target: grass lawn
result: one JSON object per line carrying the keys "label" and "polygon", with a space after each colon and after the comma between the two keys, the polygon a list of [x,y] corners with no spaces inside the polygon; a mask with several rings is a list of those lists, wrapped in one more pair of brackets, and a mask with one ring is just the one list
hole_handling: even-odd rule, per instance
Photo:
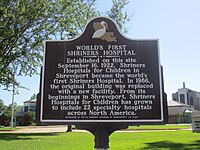
{"label": "grass lawn", "polygon": [[[131,150],[150,149],[154,150],[156,149],[163,150],[161,149],[172,150],[178,150],[176,149],[185,150],[196,150],[200,149],[200,133],[192,133],[192,131],[159,131],[153,132],[131,132],[130,133],[120,132],[113,133],[110,137],[110,146],[109,150]],[[71,133],[0,133],[0,149],[5,150],[94,150],[94,139],[92,134],[88,133],[73,132]]]}
{"label": "grass lawn", "polygon": [[168,130],[177,129],[175,130],[182,129],[186,129],[190,128],[190,125],[176,125],[172,124],[174,125],[142,125],[138,127],[136,126],[129,126],[129,128],[127,129],[132,130]]}
{"label": "grass lawn", "polygon": [[138,150],[142,149],[149,150],[193,150],[199,150],[200,148],[200,134],[196,133],[192,133],[192,131],[161,131],[157,132],[146,132],[132,133],[124,134],[126,133],[117,134],[119,133],[114,133],[111,137],[111,141],[110,146],[111,144],[111,149],[109,150]]}
{"label": "grass lawn", "polygon": [[5,131],[13,130],[17,130],[18,128],[5,127],[1,128],[0,127],[0,131],[4,131],[7,130]]}

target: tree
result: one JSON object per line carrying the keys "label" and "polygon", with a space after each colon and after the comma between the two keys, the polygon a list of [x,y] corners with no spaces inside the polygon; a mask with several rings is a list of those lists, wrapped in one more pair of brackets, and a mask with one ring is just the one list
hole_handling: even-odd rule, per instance
{"label": "tree", "polygon": [[124,7],[130,2],[127,0],[112,0],[113,4],[110,10],[111,11],[107,11],[107,15],[111,18],[114,19],[119,26],[121,30],[125,33],[127,32],[127,29],[124,27],[123,26],[128,20],[129,22],[129,18],[126,11],[123,12]]}
{"label": "tree", "polygon": [[37,98],[37,95],[35,94],[33,94],[30,99],[30,100],[33,99]]}
{"label": "tree", "polygon": [[0,115],[1,125],[5,125],[5,122],[7,121],[4,121],[9,119],[8,115],[7,114],[7,109],[8,107],[4,105],[3,99],[2,101],[0,98]]}
{"label": "tree", "polygon": [[25,115],[25,125],[33,125],[31,124],[35,123],[35,112],[31,111],[30,112],[26,112]]}
{"label": "tree", "polygon": [[[31,76],[37,73],[37,69],[41,65],[43,53],[43,40],[55,39],[59,40],[66,39],[70,39],[74,37],[82,32],[85,25],[88,20],[93,17],[99,15],[98,11],[94,9],[95,3],[96,0],[36,0],[32,1],[28,0],[4,0],[0,2],[0,70],[0,86],[9,87],[10,84],[14,84],[15,86],[19,86],[19,84],[14,77],[19,75],[23,76],[27,75]],[[125,22],[126,18],[121,11],[127,3],[127,0],[113,0],[113,6],[110,12],[107,13],[111,18],[117,21],[121,28]]]}
{"label": "tree", "polygon": [[[40,51],[36,48],[41,41],[40,34],[41,29],[39,25],[36,30],[37,24],[35,24],[41,20],[39,16],[44,16],[41,11],[44,11],[44,5],[43,1],[37,5],[34,3],[28,3],[28,1],[17,0],[9,1],[11,0],[1,1],[1,5],[0,11],[1,15],[0,42],[1,42],[0,49],[1,49],[0,54],[0,84],[4,85],[8,85],[11,83],[16,83],[14,77],[15,74],[21,75],[24,74],[31,74],[36,72],[36,69],[34,68],[40,60]],[[14,72],[18,69],[18,73]]]}
{"label": "tree", "polygon": [[[4,110],[1,116],[2,120],[3,119],[5,123],[5,125],[9,125],[11,119],[12,109],[12,104],[8,105],[10,106],[5,106],[4,104]],[[14,118],[16,118],[16,116],[17,112],[20,112],[22,108],[22,106],[17,105],[16,101],[14,104]]]}
{"label": "tree", "polygon": [[0,99],[0,117],[2,115],[5,110],[5,108],[3,100]]}
{"label": "tree", "polygon": [[4,112],[0,115],[0,118],[3,120],[4,124],[2,125],[10,125],[11,114],[10,110],[9,112],[7,108],[9,107],[5,107],[5,108]]}

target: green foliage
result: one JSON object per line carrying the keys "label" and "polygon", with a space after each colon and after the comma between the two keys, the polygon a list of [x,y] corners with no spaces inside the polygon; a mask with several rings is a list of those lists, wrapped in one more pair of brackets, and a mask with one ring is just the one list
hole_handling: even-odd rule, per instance
{"label": "green foliage", "polygon": [[40,45],[42,41],[45,37],[42,36],[46,35],[41,33],[44,27],[42,27],[44,22],[43,18],[45,18],[45,0],[31,2],[26,0],[7,0],[1,1],[0,10],[1,10],[0,37],[0,84],[3,85],[8,85],[12,83],[16,83],[14,76],[15,74],[20,75],[31,75],[37,72],[36,67],[42,58],[40,53],[41,50]]}
{"label": "green foliage", "polygon": [[7,109],[8,107],[4,105],[3,99],[2,101],[0,98],[0,118],[1,118],[7,113]]}
{"label": "green foliage", "polygon": [[127,0],[112,0],[113,4],[113,5],[110,11],[107,12],[107,15],[111,18],[116,21],[116,23],[119,25],[120,29],[124,32],[122,33],[126,33],[127,31],[127,30],[124,26],[124,25],[128,20],[129,22],[129,18],[128,15],[126,11],[123,12],[124,7],[130,2]]}
{"label": "green foliage", "polygon": [[31,76],[37,73],[37,69],[41,64],[42,60],[43,42],[44,40],[53,39],[67,39],[72,38],[79,33],[87,20],[92,17],[96,15],[96,14],[92,6],[94,1],[80,0],[67,0],[69,1],[61,0],[37,0],[33,1],[25,0],[5,0],[0,2],[0,14],[1,12],[0,21],[0,44],[0,85],[8,86],[13,83],[19,87],[19,83],[14,79],[14,75],[27,75]]}
{"label": "green foliage", "polygon": [[25,125],[31,125],[35,123],[35,112],[31,111],[30,112],[26,112],[25,115]]}
{"label": "green foliage", "polygon": [[[4,123],[4,125],[9,125],[11,119],[12,109],[12,105],[11,104],[8,106],[3,105],[2,108],[3,108],[1,113],[0,114],[0,119],[2,119]],[[14,118],[16,118],[16,113],[20,111],[21,111],[22,107],[22,106],[17,105],[16,101],[14,104]],[[0,108],[1,106],[1,101],[0,103]]]}
{"label": "green foliage", "polygon": [[30,100],[33,99],[37,98],[37,94],[33,94],[30,99]]}
{"label": "green foliage", "polygon": [[8,106],[5,106],[3,100],[0,100],[0,125],[9,125],[9,122],[11,121],[9,121],[11,117],[11,112],[8,110]]}
{"label": "green foliage", "polygon": [[2,115],[5,109],[4,103],[3,100],[0,99],[0,117]]}
{"label": "green foliage", "polygon": [[[20,76],[24,76],[28,75],[31,76],[37,73],[37,68],[42,65],[43,47],[43,41],[52,39],[57,40],[70,39],[81,33],[88,20],[95,16],[100,15],[98,11],[94,9],[96,0],[29,0],[4,0],[0,2],[0,69],[0,86],[4,86],[8,88],[11,84],[15,84],[16,88],[20,86],[16,80],[14,75]],[[113,19],[118,23],[121,28],[123,28],[122,25],[126,23],[127,19],[127,14],[122,12],[124,6],[128,4],[128,0],[113,0],[113,6],[110,12],[107,12],[107,15]]]}
{"label": "green foliage", "polygon": [[[14,118],[16,118],[16,113],[20,111],[21,111],[22,108],[23,107],[16,104],[18,103],[14,102]],[[6,112],[8,112],[9,116],[11,117],[12,108],[12,104],[11,104],[7,107]]]}

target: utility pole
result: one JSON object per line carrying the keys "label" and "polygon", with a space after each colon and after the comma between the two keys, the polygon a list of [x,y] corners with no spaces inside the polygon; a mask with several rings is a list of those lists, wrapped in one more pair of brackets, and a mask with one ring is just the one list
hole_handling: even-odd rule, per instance
{"label": "utility pole", "polygon": [[14,126],[13,119],[14,121],[14,102],[15,88],[15,82],[14,84],[15,79],[16,69],[14,63],[13,66],[14,70],[13,79],[13,83],[12,96],[12,102],[11,106],[12,104],[11,117],[11,128],[15,127]]}
{"label": "utility pole", "polygon": [[13,119],[14,121],[14,100],[15,90],[15,86],[13,82],[12,96],[12,106],[11,119],[11,128],[15,127],[14,126]]}

